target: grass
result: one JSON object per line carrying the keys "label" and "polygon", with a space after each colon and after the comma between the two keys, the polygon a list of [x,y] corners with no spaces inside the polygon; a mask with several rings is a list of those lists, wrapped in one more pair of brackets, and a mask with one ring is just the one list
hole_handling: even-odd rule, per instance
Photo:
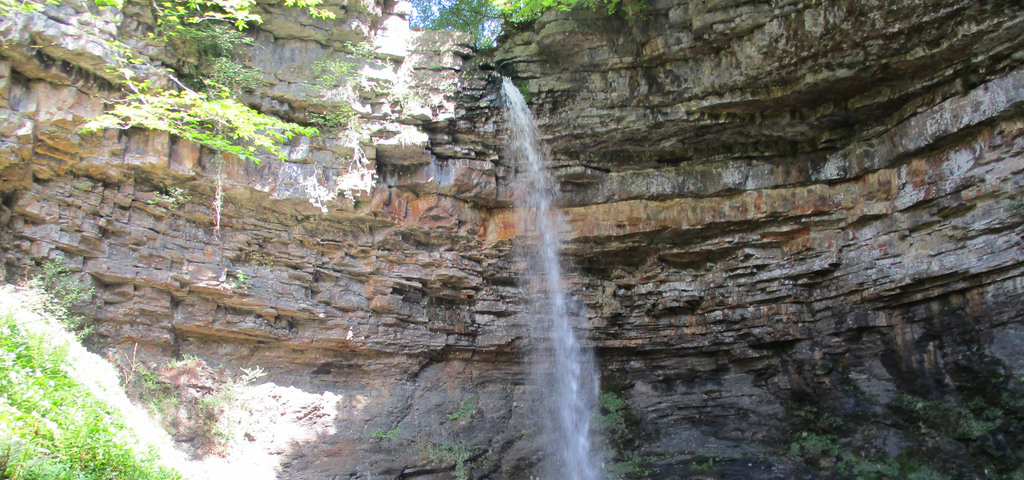
{"label": "grass", "polygon": [[0,428],[0,479],[104,480],[183,479],[181,475],[161,463],[156,444],[163,440],[166,449],[166,437],[154,438],[151,431],[137,433],[133,428],[143,415],[133,412],[119,385],[117,376],[110,364],[86,351],[56,319],[46,314],[45,303],[47,295],[33,289],[2,285],[0,289]]}

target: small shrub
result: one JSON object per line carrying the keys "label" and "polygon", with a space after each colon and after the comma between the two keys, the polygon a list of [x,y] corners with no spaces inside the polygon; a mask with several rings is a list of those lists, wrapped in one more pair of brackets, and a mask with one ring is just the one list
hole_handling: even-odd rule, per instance
{"label": "small shrub", "polygon": [[894,479],[917,480],[948,480],[948,476],[921,462],[908,459],[904,454],[897,458],[869,458],[857,456],[848,452],[842,452],[840,460],[837,465],[838,472],[846,477],[854,478],[860,480],[881,480]]}
{"label": "small shrub", "polygon": [[860,457],[847,452],[842,452],[841,459],[837,465],[837,469],[841,474],[848,475],[861,480],[870,480],[892,478],[899,478],[899,467],[895,460],[889,459],[878,460]]}
{"label": "small shrub", "polygon": [[251,46],[255,43],[253,39],[243,34],[240,30],[221,23],[209,22],[190,24],[183,24],[175,22],[164,23],[165,28],[161,29],[173,46],[177,47],[179,54],[197,63],[212,58],[238,57],[243,47]]}

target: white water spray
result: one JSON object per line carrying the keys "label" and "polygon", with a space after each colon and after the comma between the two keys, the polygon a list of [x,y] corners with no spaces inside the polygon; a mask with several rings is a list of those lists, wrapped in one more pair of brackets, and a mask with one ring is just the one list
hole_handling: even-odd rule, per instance
{"label": "white water spray", "polygon": [[524,231],[528,244],[526,250],[527,280],[536,286],[538,300],[527,304],[535,320],[535,329],[544,332],[534,357],[534,367],[540,369],[541,387],[549,396],[552,433],[550,449],[558,458],[558,478],[569,480],[596,480],[601,476],[591,448],[590,425],[598,381],[592,352],[583,350],[574,330],[582,321],[582,317],[570,303],[562,286],[562,269],[559,256],[561,248],[560,232],[564,230],[563,220],[554,208],[555,186],[547,170],[547,158],[539,142],[536,126],[523,96],[510,79],[503,77],[503,92],[508,135],[507,148],[509,157],[519,169],[519,209],[523,214]]}

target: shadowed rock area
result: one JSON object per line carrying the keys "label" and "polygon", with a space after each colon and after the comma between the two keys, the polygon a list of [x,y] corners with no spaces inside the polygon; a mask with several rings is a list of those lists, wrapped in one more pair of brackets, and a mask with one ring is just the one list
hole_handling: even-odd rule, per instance
{"label": "shadowed rock area", "polygon": [[[409,31],[407,3],[331,3],[338,20],[312,20],[301,12],[266,5],[265,23],[246,32],[255,41],[247,60],[266,82],[243,97],[254,108],[302,123],[344,101],[352,104],[360,127],[292,140],[285,163],[268,157],[258,165],[225,158],[165,133],[135,129],[84,134],[79,129],[118,94],[107,68],[114,37],[128,44],[147,65],[174,65],[176,51],[144,39],[153,22],[140,2],[115,13],[75,1],[0,22],[0,257],[9,283],[29,276],[44,259],[59,258],[97,288],[85,311],[96,325],[88,343],[117,361],[134,351],[153,364],[190,354],[231,368],[261,366],[276,385],[315,395],[288,414],[315,432],[273,452],[276,478],[532,478],[543,456],[537,395],[521,362],[530,330],[517,277],[513,166],[504,157],[497,71],[514,79],[529,100],[553,159],[569,231],[564,232],[572,295],[583,306],[592,329],[583,334],[598,352],[603,390],[625,401],[608,433],[606,463],[622,466],[622,478],[1017,478],[1024,455],[1024,200],[1024,9],[1019,2],[663,1],[635,18],[590,11],[552,12],[505,35],[497,50],[476,54],[461,33]],[[349,97],[317,86],[311,65],[321,60],[358,62],[368,85]],[[379,52],[374,58],[352,58],[345,42],[368,42]],[[218,220],[214,206],[218,182],[224,191]],[[368,189],[349,188],[358,178],[373,178]]]}

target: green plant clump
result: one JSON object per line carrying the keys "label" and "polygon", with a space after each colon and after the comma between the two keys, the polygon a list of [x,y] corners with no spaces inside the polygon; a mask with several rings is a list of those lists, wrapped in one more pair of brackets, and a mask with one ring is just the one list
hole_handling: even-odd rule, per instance
{"label": "green plant clump", "polygon": [[427,447],[427,454],[436,461],[442,463],[454,463],[454,475],[457,480],[468,480],[472,478],[473,465],[469,461],[471,455],[471,451],[465,447],[453,444],[443,444],[437,445],[430,443]]}
{"label": "green plant clump", "polygon": [[382,428],[379,428],[370,434],[373,438],[386,439],[391,440],[396,439],[402,430],[400,427],[396,427],[396,428],[385,432]]}
{"label": "green plant clump", "polygon": [[600,412],[595,419],[595,426],[609,442],[610,450],[605,454],[609,461],[602,467],[607,478],[645,478],[649,473],[648,464],[652,458],[642,456],[640,446],[637,441],[627,422],[628,404],[621,394],[614,391],[602,391],[599,396]]}
{"label": "green plant clump", "polygon": [[10,286],[2,286],[0,290],[4,305],[0,305],[0,393],[0,473],[0,479],[104,480],[181,479],[179,474],[159,464],[155,450],[143,446],[118,409],[97,395],[104,387],[83,381],[83,375],[71,373],[86,369],[92,376],[91,365],[80,363],[84,350],[53,318],[32,313],[15,303],[30,297]]}
{"label": "green plant clump", "polygon": [[349,82],[356,73],[358,66],[354,63],[337,60],[328,60],[322,59],[313,63],[312,70],[317,82],[317,87],[321,89],[330,89],[345,85]]}
{"label": "green plant clump", "polygon": [[628,431],[623,414],[627,404],[623,398],[614,392],[605,391],[601,393],[599,397],[602,413],[598,418],[598,427],[608,435],[613,437],[620,438],[628,435]]}
{"label": "green plant clump", "polygon": [[327,129],[336,129],[334,128],[346,129],[351,126],[352,122],[355,117],[355,111],[349,104],[342,104],[336,108],[322,113],[318,112],[311,112],[307,113],[307,117],[312,124],[320,128]]}
{"label": "green plant clump", "polygon": [[837,437],[834,435],[826,435],[813,432],[801,432],[795,436],[789,447],[788,455],[800,457],[809,462],[815,463],[823,459],[833,458],[839,455],[841,449],[837,443]]}
{"label": "green plant clump", "polygon": [[230,274],[226,284],[231,290],[247,290],[252,287],[252,282],[250,278],[246,276],[244,272],[237,270]]}
{"label": "green plant clump", "polygon": [[177,187],[167,189],[166,193],[162,192],[156,192],[153,196],[147,203],[151,205],[155,205],[161,203],[165,203],[169,204],[170,208],[175,209],[191,200],[191,196],[187,194],[183,188]]}
{"label": "green plant clump", "polygon": [[[890,405],[901,421],[911,427],[915,427],[919,429],[930,429],[960,440],[971,440],[999,426],[1002,413],[999,409],[989,409],[980,415],[967,408],[960,407],[937,400],[929,400],[910,395],[902,394]],[[986,421],[985,417],[991,418]]]}
{"label": "green plant clump", "polygon": [[67,328],[81,336],[89,332],[83,327],[84,318],[76,313],[75,309],[90,299],[94,293],[94,288],[85,281],[74,276],[61,259],[43,261],[40,273],[28,282],[28,286],[44,292],[39,298],[38,305],[42,313],[61,322]]}
{"label": "green plant clump", "polygon": [[467,417],[476,411],[480,398],[477,394],[473,396],[461,405],[459,409],[447,415],[448,420],[456,420]]}

